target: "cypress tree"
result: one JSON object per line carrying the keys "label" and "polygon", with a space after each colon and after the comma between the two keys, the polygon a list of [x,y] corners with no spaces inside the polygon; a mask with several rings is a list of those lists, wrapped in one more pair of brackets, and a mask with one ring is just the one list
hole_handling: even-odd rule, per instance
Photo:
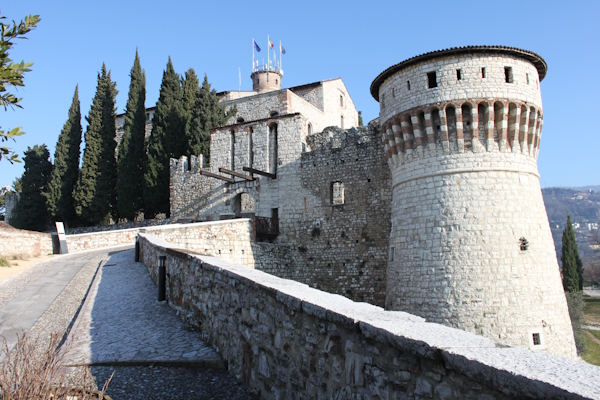
{"label": "cypress tree", "polygon": [[190,68],[185,74],[185,76],[182,80],[182,88],[183,92],[182,101],[182,109],[183,113],[182,117],[185,123],[184,134],[179,138],[178,143],[179,146],[175,152],[176,158],[180,157],[182,155],[190,156],[192,154],[189,150],[189,142],[188,135],[190,130],[191,122],[195,105],[196,99],[200,90],[199,80],[193,68]]}
{"label": "cypress tree", "polygon": [[39,231],[45,231],[48,220],[48,215],[46,203],[46,198],[42,193],[47,192],[52,170],[52,165],[49,159],[50,154],[45,144],[40,145],[36,145],[24,152],[24,167],[25,171],[22,176],[21,181],[22,188],[19,199],[14,211],[14,215],[9,222],[16,228]]}
{"label": "cypress tree", "polygon": [[82,165],[74,195],[77,214],[85,224],[92,225],[109,222],[111,216],[116,219],[116,193],[115,184],[117,180],[117,170],[115,158],[116,143],[114,139],[115,133],[115,99],[117,92],[115,83],[111,81],[110,74],[103,63],[102,72],[98,74],[98,83],[96,93],[87,119],[88,125],[85,135],[85,146]]}
{"label": "cypress tree", "polygon": [[68,226],[76,222],[76,216],[73,197],[73,191],[78,179],[81,138],[82,134],[80,104],[78,96],[78,86],[76,86],[71,106],[68,113],[68,119],[65,123],[58,139],[54,156],[54,165],[47,191],[45,195],[47,199],[48,211],[53,221],[64,221]]}
{"label": "cypress tree", "polygon": [[179,76],[174,70],[170,56],[166,68],[163,74],[159,98],[153,120],[152,132],[149,138],[145,166],[143,196],[145,207],[145,218],[151,218],[160,213],[170,214],[169,197],[170,165],[170,157],[178,157],[182,154],[176,155],[178,138],[185,130],[185,124],[181,118],[183,108],[181,102],[183,94]]}
{"label": "cypress tree", "polygon": [[192,112],[192,116],[187,134],[187,155],[197,155],[202,154],[208,159],[210,156],[210,130],[216,127],[223,126],[231,116],[237,114],[237,107],[235,106],[228,111],[220,104],[216,94],[216,90],[212,89],[206,75],[205,76],[202,85],[196,96],[195,105]]}
{"label": "cypress tree", "polygon": [[119,146],[118,157],[118,173],[117,188],[119,217],[133,220],[138,212],[143,211],[143,186],[145,153],[144,149],[146,117],[145,110],[145,73],[141,67],[137,49],[135,59],[130,75],[131,79],[128,100],[126,107],[123,137]]}
{"label": "cypress tree", "polygon": [[570,292],[575,292],[580,290],[580,280],[578,270],[578,259],[580,263],[581,261],[578,254],[578,250],[575,235],[570,216],[568,214],[567,225],[563,231],[562,242],[562,252],[561,256],[563,280],[563,286],[565,291]]}

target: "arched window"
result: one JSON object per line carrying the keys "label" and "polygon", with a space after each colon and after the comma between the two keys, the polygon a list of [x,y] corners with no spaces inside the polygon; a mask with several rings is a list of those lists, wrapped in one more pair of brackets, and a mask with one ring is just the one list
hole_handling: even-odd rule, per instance
{"label": "arched window", "polygon": [[312,135],[313,127],[312,129],[312,125],[310,122],[308,125],[308,134],[309,136]]}
{"label": "arched window", "polygon": [[274,123],[269,126],[269,136],[268,140],[269,140],[268,144],[269,154],[268,153],[269,161],[269,173],[273,174],[277,174],[277,154],[278,156],[277,130],[278,124]]}
{"label": "arched window", "polygon": [[236,121],[239,125],[239,123],[243,123],[245,121],[243,117],[239,117],[239,119],[238,117]]}
{"label": "arched window", "polygon": [[341,129],[344,129],[344,118],[342,114],[340,122],[342,123],[340,125]]}
{"label": "arched window", "polygon": [[340,106],[342,107],[344,106],[344,102],[343,95],[340,95]]}

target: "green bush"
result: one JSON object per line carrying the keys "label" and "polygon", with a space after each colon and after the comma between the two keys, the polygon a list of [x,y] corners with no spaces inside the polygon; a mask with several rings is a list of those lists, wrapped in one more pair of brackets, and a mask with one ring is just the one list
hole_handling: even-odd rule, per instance
{"label": "green bush", "polygon": [[3,257],[0,257],[0,267],[10,267],[10,265],[7,259]]}

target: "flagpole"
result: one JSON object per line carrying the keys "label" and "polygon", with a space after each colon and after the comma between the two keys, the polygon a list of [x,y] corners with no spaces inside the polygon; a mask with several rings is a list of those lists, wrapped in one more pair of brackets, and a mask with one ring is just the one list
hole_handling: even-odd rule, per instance
{"label": "flagpole", "polygon": [[239,85],[238,94],[240,93],[241,89],[241,67],[239,67]]}
{"label": "flagpole", "polygon": [[281,39],[280,41],[280,45],[279,49],[280,55],[280,62],[279,60],[280,64],[280,70],[282,70],[282,64],[281,49]]}
{"label": "flagpole", "polygon": [[270,58],[270,53],[269,48],[270,38],[268,34],[268,38],[267,51],[268,55],[267,72],[267,83],[269,80],[269,76]]}
{"label": "flagpole", "polygon": [[255,44],[254,37],[252,40],[252,53],[253,57],[252,64],[251,73],[253,72],[254,68],[254,63],[255,55],[254,51],[255,47],[254,42]]}

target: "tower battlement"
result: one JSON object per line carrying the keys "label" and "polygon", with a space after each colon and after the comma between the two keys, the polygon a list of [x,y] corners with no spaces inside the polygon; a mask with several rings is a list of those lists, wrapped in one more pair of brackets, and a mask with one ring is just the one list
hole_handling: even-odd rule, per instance
{"label": "tower battlement", "polygon": [[541,57],[529,51],[499,46],[471,46],[431,52],[404,61],[385,70],[371,84],[371,93],[380,104],[381,139],[392,175],[392,231],[389,244],[390,257],[387,270],[386,309],[405,311],[424,317],[429,321],[441,323],[482,335],[503,344],[542,349],[572,358],[575,354],[574,340],[548,220],[542,198],[537,163],[543,120],[542,100],[539,83],[546,75],[547,65]]}

